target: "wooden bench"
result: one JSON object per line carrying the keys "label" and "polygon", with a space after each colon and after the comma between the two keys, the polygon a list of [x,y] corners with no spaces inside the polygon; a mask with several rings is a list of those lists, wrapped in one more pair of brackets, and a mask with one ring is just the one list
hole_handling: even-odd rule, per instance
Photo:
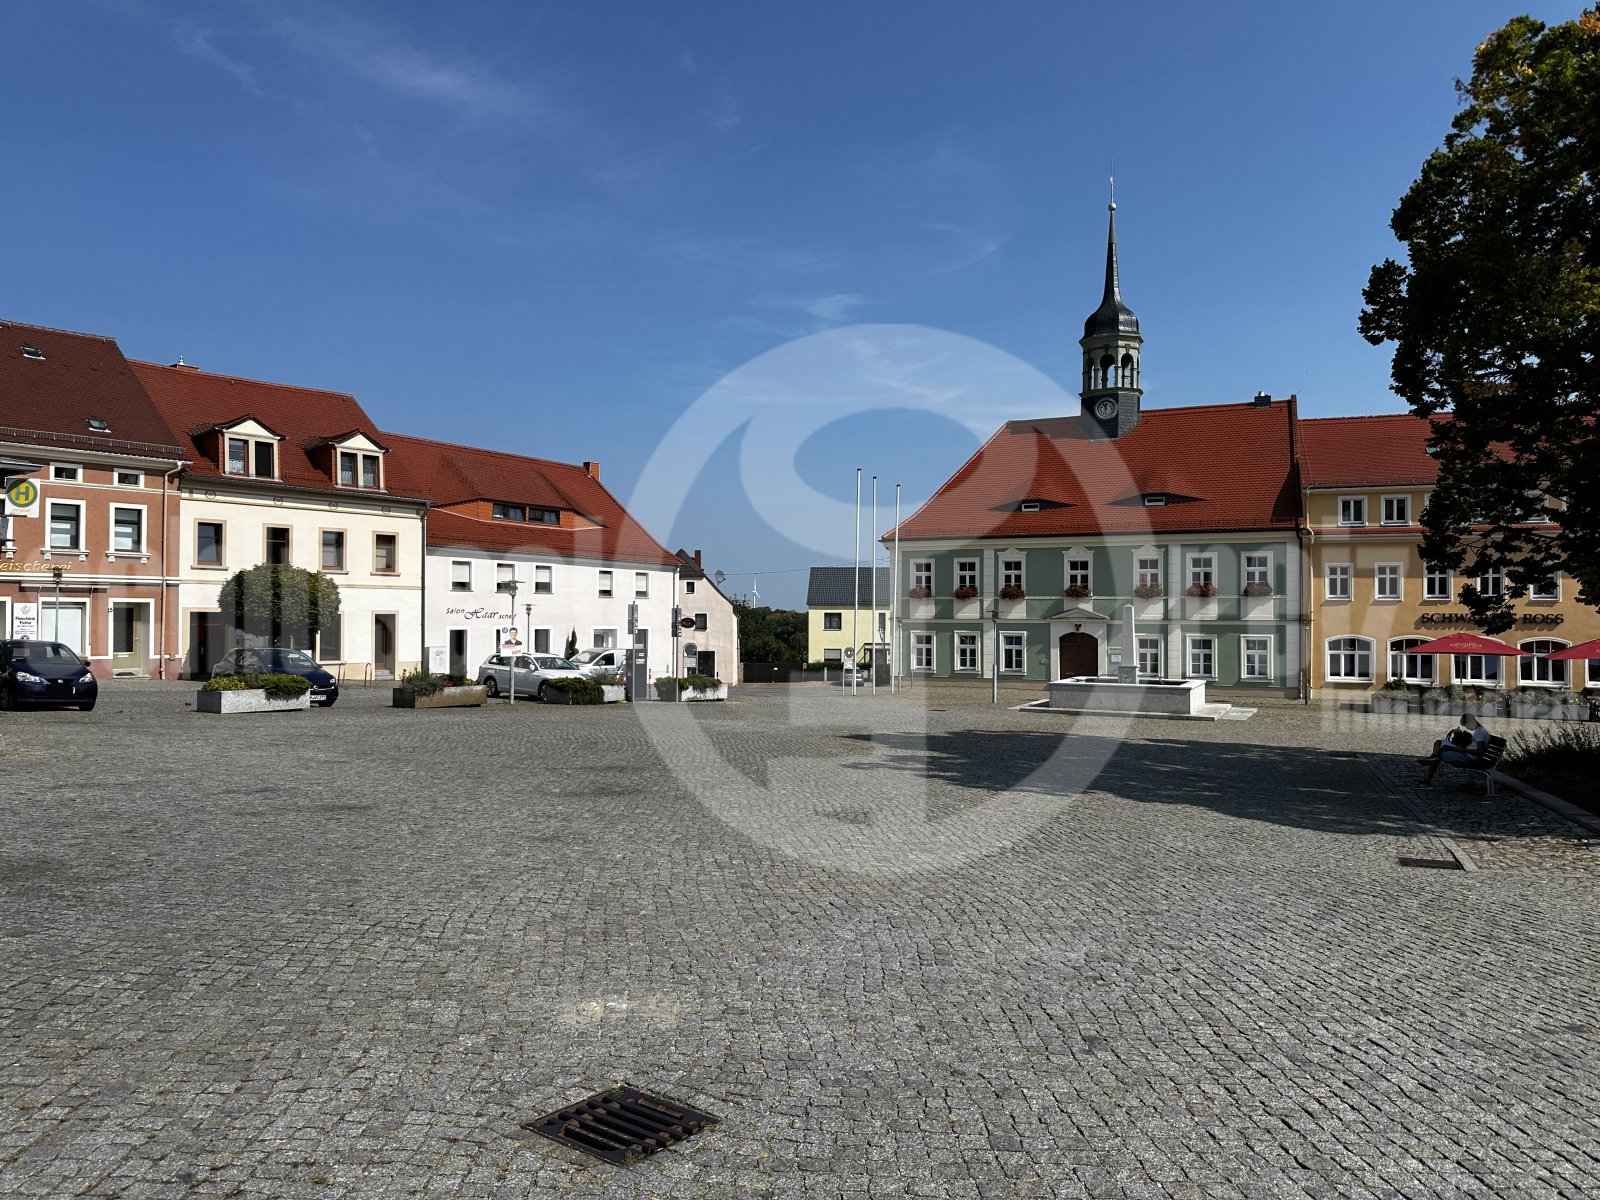
{"label": "wooden bench", "polygon": [[1443,765],[1469,772],[1482,774],[1485,780],[1486,790],[1485,795],[1496,795],[1495,782],[1498,768],[1504,756],[1507,746],[1506,738],[1490,736],[1483,753],[1478,760],[1470,765],[1445,761]]}

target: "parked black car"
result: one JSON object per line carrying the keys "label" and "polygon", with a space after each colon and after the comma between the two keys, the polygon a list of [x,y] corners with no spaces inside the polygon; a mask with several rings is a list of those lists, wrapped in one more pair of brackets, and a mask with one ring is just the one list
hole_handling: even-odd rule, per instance
{"label": "parked black car", "polygon": [[23,640],[0,641],[0,707],[11,709],[27,706],[50,707],[76,707],[83,711],[91,711],[97,702],[98,685],[87,665],[67,646],[58,642]]}
{"label": "parked black car", "polygon": [[249,674],[284,674],[300,676],[310,680],[311,703],[330,707],[338,700],[339,688],[335,677],[319,665],[303,650],[287,648],[255,648],[241,647],[227,653],[213,668],[212,677]]}

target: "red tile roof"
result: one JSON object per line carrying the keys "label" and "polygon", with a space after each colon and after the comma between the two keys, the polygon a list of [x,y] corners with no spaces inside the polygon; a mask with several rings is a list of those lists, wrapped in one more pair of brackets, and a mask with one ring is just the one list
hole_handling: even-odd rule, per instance
{"label": "red tile roof", "polygon": [[[653,539],[599,481],[580,466],[385,432],[381,435],[390,451],[385,463],[390,487],[429,498],[436,506],[428,518],[429,546],[486,549],[668,566],[676,565],[676,557]],[[594,523],[598,528],[570,528],[473,516],[449,507],[474,501],[493,501],[570,511]]]}
{"label": "red tile roof", "polygon": [[[1121,533],[1290,529],[1296,523],[1298,500],[1290,433],[1295,407],[1294,399],[1261,407],[1246,403],[1146,410],[1134,430],[1115,440],[1089,439],[1076,417],[1009,421],[900,529],[902,538],[1015,539]],[[1170,497],[1164,506],[1146,507],[1142,497],[1156,492]],[[1017,511],[1023,500],[1041,500],[1039,512]]]}
{"label": "red tile roof", "polygon": [[[277,465],[282,482],[291,486],[348,493],[359,489],[337,488],[327,468],[311,460],[310,453],[325,446],[329,438],[359,431],[376,440],[377,430],[355,399],[348,394],[214,374],[188,366],[164,366],[136,361],[131,366],[167,422],[180,435],[193,462],[186,475],[201,477],[224,477],[217,455],[219,441],[205,434],[219,426],[250,418],[281,435]],[[386,477],[386,494],[394,498],[415,497]]]}
{"label": "red tile roof", "polygon": [[[112,338],[6,322],[0,324],[0,423],[8,440],[174,459],[183,457],[182,442],[163,418]],[[92,417],[106,422],[107,430],[93,431],[87,423]],[[29,345],[42,353],[43,359],[24,357],[22,348]],[[43,435],[29,439],[27,430]]]}
{"label": "red tile roof", "polygon": [[1307,488],[1382,486],[1431,486],[1437,478],[1437,463],[1425,452],[1431,423],[1408,413],[1384,415],[1307,419],[1300,422],[1299,431],[1302,480]]}

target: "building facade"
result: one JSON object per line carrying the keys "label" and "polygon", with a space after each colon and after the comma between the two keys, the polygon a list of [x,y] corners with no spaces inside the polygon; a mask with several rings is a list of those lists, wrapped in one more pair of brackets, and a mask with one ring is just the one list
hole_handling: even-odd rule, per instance
{"label": "building facade", "polygon": [[807,661],[843,665],[846,649],[853,648],[859,656],[872,644],[887,645],[890,640],[890,617],[893,609],[892,572],[890,567],[863,568],[827,566],[811,568],[808,581],[807,600]]}
{"label": "building facade", "polygon": [[163,419],[175,430],[189,459],[182,476],[176,531],[167,535],[178,588],[183,673],[203,679],[237,636],[217,604],[220,588],[234,573],[263,563],[287,565],[327,575],[340,588],[340,618],[317,633],[310,649],[323,665],[347,681],[393,678],[421,664],[426,501],[391,487],[387,447],[355,399],[346,394],[211,374],[189,365],[132,364]]}
{"label": "building facade", "polygon": [[[1259,395],[1249,403],[1144,410],[1140,370],[1143,340],[1137,319],[1121,296],[1113,212],[1109,228],[1103,301],[1084,323],[1081,409],[1077,416],[1008,422],[899,529],[900,675],[954,679],[999,677],[1040,681],[1074,675],[1114,674],[1119,665],[1135,664],[1146,678],[1204,678],[1217,684],[1297,692],[1301,682],[1305,640],[1294,445],[1297,403]],[[1122,613],[1131,606],[1136,625],[1133,644],[1122,644]]]}
{"label": "building facade", "polygon": [[61,641],[89,662],[94,675],[174,676],[178,662],[180,627],[175,563],[167,553],[178,510],[177,478],[186,455],[111,338],[8,323],[0,325],[0,456],[34,468],[8,470],[4,539],[0,543],[0,636]]}
{"label": "building facade", "polygon": [[1430,569],[1420,558],[1421,517],[1438,472],[1427,450],[1429,422],[1408,414],[1305,420],[1301,423],[1300,444],[1306,555],[1312,618],[1311,686],[1315,695],[1363,697],[1392,678],[1420,687],[1452,685],[1497,689],[1521,687],[1558,691],[1600,687],[1600,661],[1549,661],[1545,655],[1600,636],[1600,612],[1577,602],[1576,585],[1558,573],[1518,603],[1515,627],[1495,637],[1529,653],[1515,658],[1474,655],[1442,656],[1412,653],[1413,647],[1455,631],[1478,629],[1457,596],[1468,581],[1489,594],[1504,591],[1506,581],[1497,574],[1463,578],[1447,570]]}
{"label": "building facade", "polygon": [[678,559],[652,539],[601,483],[599,463],[569,464],[384,432],[396,485],[427,498],[433,506],[428,517],[425,588],[428,659],[434,669],[473,676],[486,658],[503,650],[561,655],[572,638],[579,647],[641,646],[652,674],[666,674],[673,655],[672,622]]}
{"label": "building facade", "polygon": [[714,576],[708,576],[703,568],[701,550],[690,552],[681,548],[676,552],[679,620],[678,655],[681,675],[700,675],[721,679],[731,687],[739,682],[739,648],[738,615],[731,601],[721,590]]}

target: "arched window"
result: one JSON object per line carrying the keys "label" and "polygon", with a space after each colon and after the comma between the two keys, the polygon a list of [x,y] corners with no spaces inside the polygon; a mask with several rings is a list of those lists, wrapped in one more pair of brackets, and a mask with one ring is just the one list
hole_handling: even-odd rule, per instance
{"label": "arched window", "polygon": [[1429,639],[1421,637],[1401,637],[1389,640],[1389,676],[1410,683],[1432,685],[1436,680],[1437,655],[1408,653],[1412,647],[1423,644]]}
{"label": "arched window", "polygon": [[1519,643],[1519,648],[1529,652],[1528,657],[1518,658],[1518,675],[1520,684],[1566,687],[1568,683],[1568,662],[1561,660],[1552,661],[1544,656],[1565,648],[1569,643],[1553,639],[1534,639]]}
{"label": "arched window", "polygon": [[1326,643],[1327,653],[1327,678],[1332,681],[1357,681],[1370,682],[1372,678],[1373,643],[1371,639],[1347,636],[1328,639]]}
{"label": "arched window", "polygon": [[1135,362],[1131,353],[1125,353],[1121,360],[1119,386],[1131,388],[1136,386],[1135,377]]}
{"label": "arched window", "polygon": [[1100,361],[1100,386],[1110,387],[1115,385],[1115,358],[1110,354],[1105,354]]}

